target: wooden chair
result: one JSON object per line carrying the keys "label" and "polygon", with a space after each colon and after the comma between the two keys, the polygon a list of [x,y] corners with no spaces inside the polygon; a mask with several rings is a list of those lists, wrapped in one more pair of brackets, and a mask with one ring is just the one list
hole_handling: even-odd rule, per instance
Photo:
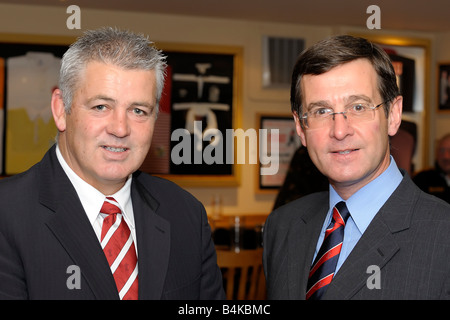
{"label": "wooden chair", "polygon": [[262,265],[262,249],[261,248],[254,250],[241,250],[240,252],[236,252],[229,250],[216,250],[217,254],[217,263],[222,270],[226,295],[228,300],[261,300],[265,299],[265,280]]}

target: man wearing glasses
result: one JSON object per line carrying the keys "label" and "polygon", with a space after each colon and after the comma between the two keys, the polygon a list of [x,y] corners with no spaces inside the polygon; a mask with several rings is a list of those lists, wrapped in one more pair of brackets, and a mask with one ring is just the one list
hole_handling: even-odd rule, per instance
{"label": "man wearing glasses", "polygon": [[419,190],[405,172],[399,169],[390,154],[389,137],[395,135],[401,123],[402,103],[393,68],[387,55],[382,49],[364,39],[347,36],[337,36],[318,43],[301,54],[294,68],[291,89],[291,104],[297,131],[313,162],[329,181],[329,191],[312,194],[290,203],[272,212],[266,222],[264,236],[264,265],[269,299],[450,299],[450,260],[448,256],[450,248],[450,205]]}

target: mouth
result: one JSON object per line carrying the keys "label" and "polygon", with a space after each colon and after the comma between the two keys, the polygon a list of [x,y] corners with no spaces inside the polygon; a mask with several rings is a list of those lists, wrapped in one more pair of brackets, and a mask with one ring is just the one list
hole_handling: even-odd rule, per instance
{"label": "mouth", "polygon": [[346,155],[351,153],[352,152],[360,150],[358,149],[348,149],[344,150],[334,151],[331,153],[335,153],[341,155]]}
{"label": "mouth", "polygon": [[105,146],[100,146],[104,149],[108,151],[117,153],[122,152],[124,152],[130,149],[127,148],[125,147],[117,147],[107,146],[103,145]]}

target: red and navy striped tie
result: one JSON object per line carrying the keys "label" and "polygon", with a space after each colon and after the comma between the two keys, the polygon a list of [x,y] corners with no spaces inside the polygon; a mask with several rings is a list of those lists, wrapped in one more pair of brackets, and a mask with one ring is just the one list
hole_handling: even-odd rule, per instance
{"label": "red and navy striped tie", "polygon": [[306,299],[317,300],[322,297],[333,278],[341,249],[344,235],[345,224],[350,214],[344,201],[340,201],[333,209],[332,220],[325,233],[325,238],[310,270],[307,288]]}

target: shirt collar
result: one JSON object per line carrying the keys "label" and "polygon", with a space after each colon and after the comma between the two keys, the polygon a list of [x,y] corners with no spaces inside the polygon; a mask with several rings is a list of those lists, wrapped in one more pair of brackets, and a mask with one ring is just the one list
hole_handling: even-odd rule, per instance
{"label": "shirt collar", "polygon": [[[375,179],[360,189],[349,198],[345,202],[353,220],[361,233],[362,235],[377,213],[402,181],[403,177],[392,156],[391,155],[389,167]],[[330,185],[330,208],[332,208],[340,201],[344,201]]]}
{"label": "shirt collar", "polygon": [[70,167],[65,160],[60,151],[58,145],[56,147],[56,155],[62,167],[75,189],[90,222],[93,225],[99,214],[106,196],[113,197],[119,204],[123,215],[130,229],[134,227],[134,217],[132,209],[131,196],[131,185],[132,175],[129,176],[124,186],[119,191],[112,195],[105,195],[88,183],[79,177]]}

